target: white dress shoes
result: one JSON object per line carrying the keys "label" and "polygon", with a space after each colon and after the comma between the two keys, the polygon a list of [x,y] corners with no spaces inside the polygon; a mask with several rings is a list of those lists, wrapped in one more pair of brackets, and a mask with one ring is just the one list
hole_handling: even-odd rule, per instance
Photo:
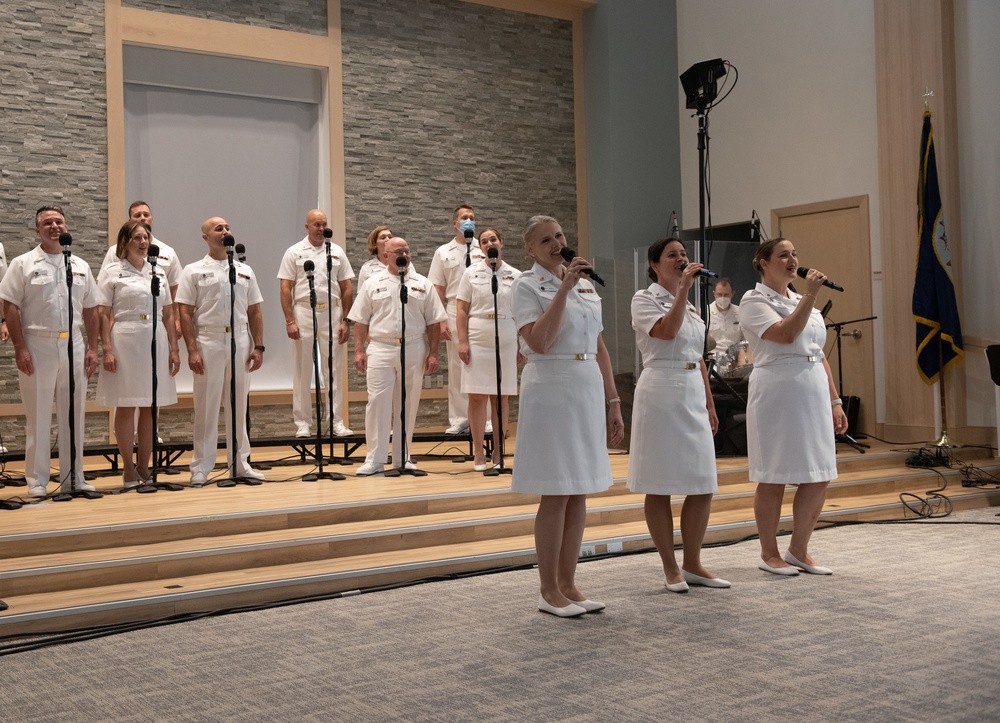
{"label": "white dress shoes", "polygon": [[826,567],[810,565],[800,561],[793,556],[790,552],[786,551],[782,556],[785,561],[794,566],[810,574],[819,575],[832,575],[833,573],[832,569]]}
{"label": "white dress shoes", "polygon": [[665,582],[665,586],[668,591],[676,593],[689,593],[689,586],[686,581],[682,581],[678,583],[671,583]]}
{"label": "white dress shoes", "polygon": [[355,433],[351,429],[347,428],[343,423],[335,423],[333,426],[333,435],[337,437],[344,437],[351,436]]}
{"label": "white dress shoes", "polygon": [[368,476],[382,474],[384,470],[384,465],[373,462],[365,462],[358,469],[356,473],[359,476]]}
{"label": "white dress shoes", "polygon": [[790,566],[786,567],[770,567],[764,560],[760,560],[758,566],[759,569],[773,574],[785,576],[796,576],[799,574],[799,570],[795,567]]}
{"label": "white dress shoes", "polygon": [[489,465],[485,463],[481,464],[474,464],[474,468],[473,466],[474,471],[481,472],[485,471],[488,469]]}
{"label": "white dress shoes", "polygon": [[460,423],[450,426],[445,430],[445,434],[452,435],[458,435],[466,433],[469,429],[468,421],[463,423]]}
{"label": "white dress shoes", "polygon": [[264,480],[265,476],[260,472],[251,468],[247,468],[239,473],[238,476],[242,478],[252,479],[259,480]]}
{"label": "white dress shoes", "polygon": [[195,485],[203,485],[207,484],[207,478],[205,474],[199,472],[191,473],[190,480],[190,484]]}
{"label": "white dress shoes", "polygon": [[47,491],[46,485],[42,484],[37,484],[33,485],[28,485],[28,496],[35,498],[41,498],[46,497]]}
{"label": "white dress shoes", "polygon": [[727,588],[731,587],[731,583],[721,578],[709,578],[701,576],[682,570],[685,581],[690,585],[695,585],[714,588]]}
{"label": "white dress shoes", "polygon": [[572,601],[574,605],[584,608],[587,613],[593,613],[605,610],[606,604],[599,602],[586,599],[581,601]]}
{"label": "white dress shoes", "polygon": [[538,607],[539,611],[548,613],[558,617],[568,618],[569,617],[576,617],[587,613],[587,609],[579,604],[573,603],[563,607],[556,607],[550,604],[539,594]]}

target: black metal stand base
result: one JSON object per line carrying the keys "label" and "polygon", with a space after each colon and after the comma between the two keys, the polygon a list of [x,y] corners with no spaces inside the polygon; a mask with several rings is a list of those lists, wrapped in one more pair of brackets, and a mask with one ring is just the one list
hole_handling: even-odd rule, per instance
{"label": "black metal stand base", "polygon": [[428,472],[418,469],[411,469],[404,467],[390,469],[384,472],[384,477],[397,477],[405,475],[420,477],[427,476]]}
{"label": "black metal stand base", "polygon": [[316,472],[312,472],[304,475],[300,478],[304,481],[315,481],[323,479],[330,480],[344,480],[347,478],[343,475],[338,473],[334,473],[326,471],[320,471]]}
{"label": "black metal stand base", "polygon": [[504,465],[501,462],[501,466],[485,470],[482,474],[487,477],[498,476],[505,474],[512,474],[513,471],[511,467],[502,466]]}
{"label": "black metal stand base", "polygon": [[95,491],[77,489],[70,492],[60,493],[53,496],[51,500],[55,502],[62,502],[69,501],[75,498],[95,499],[99,499],[103,497],[102,493]]}
{"label": "black metal stand base", "polygon": [[870,448],[870,445],[859,442],[854,438],[848,434],[836,435],[835,439],[836,443],[846,444],[854,449],[858,452],[864,454],[865,452],[865,448]]}

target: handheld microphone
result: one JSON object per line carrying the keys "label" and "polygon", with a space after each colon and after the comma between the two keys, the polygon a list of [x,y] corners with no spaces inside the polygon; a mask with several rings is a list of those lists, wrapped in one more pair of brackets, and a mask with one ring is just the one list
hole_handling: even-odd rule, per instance
{"label": "handheld microphone", "polygon": [[[565,261],[569,264],[578,254],[572,249],[568,247],[564,247],[560,250],[560,254]],[[595,282],[605,287],[605,281],[592,269],[587,269],[583,271]]]}
{"label": "handheld microphone", "polygon": [[[844,291],[844,288],[838,284],[829,280],[824,280],[822,283],[823,286],[842,292]],[[801,266],[797,268],[796,272],[799,277],[805,279],[811,268]]]}
{"label": "handheld microphone", "polygon": [[244,244],[240,243],[235,245],[235,252],[238,260],[242,263],[246,263],[246,248]]}
{"label": "handheld microphone", "polygon": [[70,247],[72,243],[72,236],[69,232],[65,232],[59,235],[59,242],[62,248],[62,252],[67,255],[70,254]]}
{"label": "handheld microphone", "polygon": [[[695,274],[695,276],[706,278],[719,278],[718,274],[706,268],[703,268],[698,270]],[[686,262],[681,268],[683,271],[688,265]]]}

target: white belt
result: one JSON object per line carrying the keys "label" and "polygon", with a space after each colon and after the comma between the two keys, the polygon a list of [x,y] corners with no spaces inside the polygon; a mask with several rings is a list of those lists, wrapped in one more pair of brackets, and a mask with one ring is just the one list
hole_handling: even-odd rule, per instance
{"label": "white belt", "polygon": [[797,356],[784,358],[764,364],[755,364],[755,368],[766,368],[775,366],[779,366],[799,364],[814,364],[821,363],[824,357],[821,355],[811,355],[807,356]]}
{"label": "white belt", "polygon": [[151,314],[142,313],[131,313],[127,314],[122,314],[115,317],[114,321],[117,322],[144,321],[148,321],[152,320]]}
{"label": "white belt", "polygon": [[[24,330],[24,333],[29,335],[46,338],[57,338],[62,339],[70,337],[68,331],[64,330],[49,330],[28,328]],[[80,327],[76,327],[73,332],[80,333]]]}
{"label": "white belt", "polygon": [[563,360],[590,361],[596,360],[597,355],[593,353],[563,354],[560,354],[546,354],[542,356],[529,358],[529,362],[537,362]]}
{"label": "white belt", "polygon": [[[311,308],[311,302],[309,300],[296,302],[296,305],[302,307]],[[316,311],[321,311],[326,309],[326,304],[324,301],[323,303],[317,302],[316,307]]]}
{"label": "white belt", "polygon": [[491,320],[498,319],[513,319],[512,316],[502,314],[498,315],[493,313],[488,313],[484,314],[478,314],[472,315],[472,318],[487,319]]}
{"label": "white belt", "polygon": [[[397,337],[389,337],[374,336],[369,337],[370,341],[384,344],[395,345],[400,345],[401,339]],[[409,335],[404,338],[408,341],[418,340],[423,338],[425,334],[420,334],[418,335]]]}
{"label": "white belt", "polygon": [[[227,325],[225,326],[200,326],[196,329],[198,333],[206,333],[210,334],[214,333],[218,333],[222,334],[230,332],[231,328]],[[236,327],[237,332],[248,331],[248,324],[238,324]]]}
{"label": "white belt", "polygon": [[643,364],[643,368],[661,368],[687,370],[694,370],[699,368],[699,364],[696,362],[690,362],[671,360],[653,360],[648,363]]}

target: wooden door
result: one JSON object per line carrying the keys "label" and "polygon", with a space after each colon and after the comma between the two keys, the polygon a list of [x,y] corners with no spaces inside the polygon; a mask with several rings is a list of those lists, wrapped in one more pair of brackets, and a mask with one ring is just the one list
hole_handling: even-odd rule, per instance
{"label": "wooden door", "polygon": [[[827,316],[827,323],[850,321],[872,316],[871,264],[869,226],[868,196],[855,197],[772,210],[772,236],[784,236],[793,242],[801,266],[820,269],[832,280],[844,287],[843,293],[823,287],[818,295],[815,306],[821,310],[829,299],[833,304]],[[876,433],[876,408],[873,325],[870,320],[843,326],[841,352],[843,361],[842,384],[840,380],[834,329],[828,330],[826,353],[841,395],[856,395],[861,401],[857,431]]]}

